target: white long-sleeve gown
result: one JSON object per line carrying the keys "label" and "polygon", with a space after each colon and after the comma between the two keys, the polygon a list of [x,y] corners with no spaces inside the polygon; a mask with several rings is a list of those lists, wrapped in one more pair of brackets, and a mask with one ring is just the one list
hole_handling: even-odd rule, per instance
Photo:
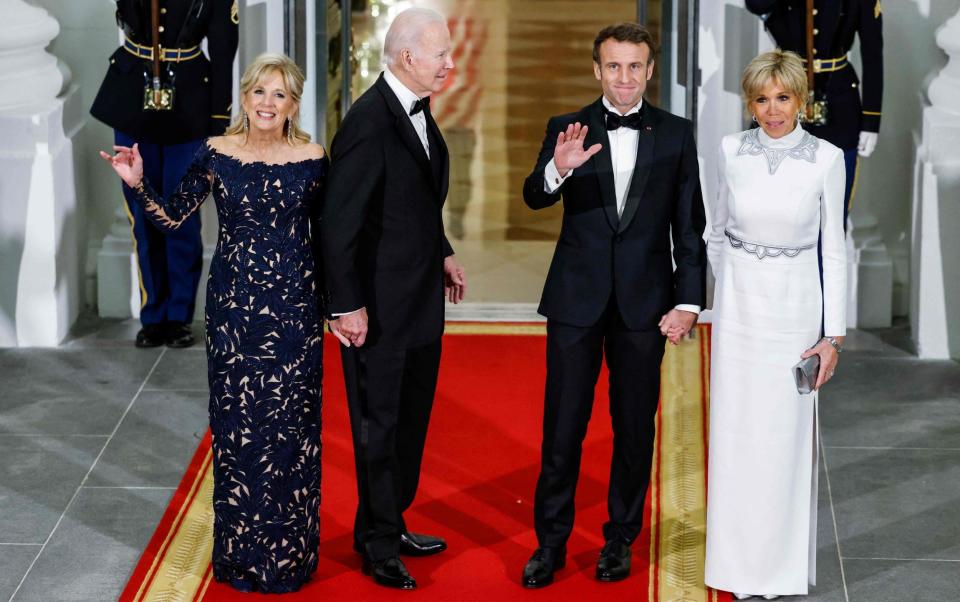
{"label": "white long-sleeve gown", "polygon": [[[799,127],[782,138],[772,139],[758,128],[724,137],[720,151],[720,188],[707,250],[716,281],[713,310],[705,584],[717,589],[752,594],[804,595],[815,581],[817,482],[817,394],[799,395],[790,369],[820,337],[822,319],[825,335],[845,335],[845,253],[843,219],[845,172],[842,152],[830,143],[814,137]],[[821,291],[817,254],[818,238],[822,240],[823,282]]]}

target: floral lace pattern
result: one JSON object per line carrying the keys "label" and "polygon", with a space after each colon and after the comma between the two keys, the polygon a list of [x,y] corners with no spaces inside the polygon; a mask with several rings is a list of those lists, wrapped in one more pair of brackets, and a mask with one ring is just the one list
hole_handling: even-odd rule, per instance
{"label": "floral lace pattern", "polygon": [[161,228],[176,229],[211,193],[217,208],[219,231],[208,280],[205,319],[211,432],[213,436],[214,514],[213,576],[241,591],[294,592],[312,575],[318,562],[321,445],[322,301],[318,292],[319,266],[315,262],[310,232],[322,209],[322,184],[329,164],[326,158],[274,165],[260,162],[244,163],[203,144],[176,192],[164,200],[145,182],[133,191],[149,218]]}

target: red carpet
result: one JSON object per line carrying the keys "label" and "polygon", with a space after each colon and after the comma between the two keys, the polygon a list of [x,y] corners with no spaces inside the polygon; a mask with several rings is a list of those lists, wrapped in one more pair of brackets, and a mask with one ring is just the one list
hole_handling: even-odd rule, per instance
{"label": "red carpet", "polygon": [[[689,415],[678,435],[693,439],[679,444],[698,449],[699,465],[678,476],[660,457],[669,457],[666,448],[677,445],[676,436],[660,437],[645,521],[646,528],[634,547],[632,577],[615,584],[598,583],[593,577],[596,556],[603,543],[601,527],[606,518],[606,491],[611,450],[610,420],[606,402],[606,373],[601,376],[594,413],[584,447],[582,472],[577,495],[577,523],[569,544],[568,563],[553,586],[534,592],[519,586],[521,568],[537,544],[532,527],[532,498],[538,471],[544,373],[545,338],[537,334],[448,334],[444,339],[440,382],[430,429],[419,495],[405,519],[412,530],[445,536],[449,551],[434,557],[405,560],[420,587],[414,592],[394,592],[377,586],[359,572],[360,558],[352,550],[351,530],[356,501],[352,447],[339,356],[330,336],[327,341],[323,420],[323,460],[320,565],[314,577],[299,593],[283,596],[285,600],[413,599],[422,600],[716,600],[718,595],[702,586],[702,525],[693,524],[678,539],[674,523],[702,522],[705,386],[708,329],[701,327],[699,337],[667,352],[663,402],[684,398]],[[209,579],[209,438],[203,442],[120,600],[235,600],[247,597]],[[661,412],[661,434],[671,432],[672,412]],[[500,326],[493,330],[515,333],[517,326]],[[520,326],[527,332],[541,332],[541,326]],[[677,503],[673,489],[690,498]],[[686,535],[699,529],[691,543]]]}

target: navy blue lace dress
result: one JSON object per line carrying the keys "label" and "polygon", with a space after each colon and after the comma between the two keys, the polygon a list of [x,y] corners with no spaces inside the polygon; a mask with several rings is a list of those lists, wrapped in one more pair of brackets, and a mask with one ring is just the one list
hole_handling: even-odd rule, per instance
{"label": "navy blue lace dress", "polygon": [[214,481],[213,577],[243,591],[280,592],[296,591],[314,572],[318,561],[321,439],[322,311],[319,290],[321,262],[315,261],[310,225],[318,232],[324,178],[328,168],[327,158],[275,165],[258,162],[246,164],[203,144],[176,192],[164,201],[144,182],[136,197],[155,224],[173,230],[200,206],[211,191],[217,207],[219,232],[207,287],[206,328]]}

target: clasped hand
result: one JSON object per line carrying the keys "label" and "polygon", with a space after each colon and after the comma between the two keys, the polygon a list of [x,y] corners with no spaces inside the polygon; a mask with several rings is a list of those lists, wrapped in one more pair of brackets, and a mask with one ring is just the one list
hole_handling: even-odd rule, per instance
{"label": "clasped hand", "polygon": [[354,346],[361,347],[365,342],[368,330],[368,316],[366,308],[364,307],[353,312],[338,316],[336,319],[328,321],[328,327],[330,331],[344,346],[349,347]]}
{"label": "clasped hand", "polygon": [[[365,307],[356,311],[338,316],[336,319],[328,321],[328,327],[330,331],[344,346],[349,347],[353,346],[360,347],[365,343],[368,332],[368,315]],[[450,302],[455,304],[459,303],[464,299],[466,292],[466,278],[464,268],[453,255],[445,257],[443,266],[444,274],[444,295]]]}
{"label": "clasped hand", "polygon": [[658,325],[662,334],[667,337],[671,344],[675,345],[679,344],[680,340],[687,334],[697,321],[698,317],[696,313],[674,308],[662,317]]}

